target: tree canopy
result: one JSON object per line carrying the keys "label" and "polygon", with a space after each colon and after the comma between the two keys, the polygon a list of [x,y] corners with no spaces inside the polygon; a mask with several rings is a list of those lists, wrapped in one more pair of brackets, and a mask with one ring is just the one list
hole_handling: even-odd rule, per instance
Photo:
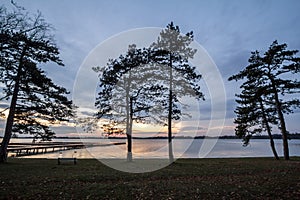
{"label": "tree canopy", "polygon": [[63,121],[67,121],[74,116],[72,101],[68,99],[69,92],[64,88],[55,84],[46,74],[42,67],[44,63],[52,62],[63,67],[62,61],[59,57],[59,50],[55,43],[51,34],[51,25],[46,23],[40,12],[35,16],[31,17],[23,8],[16,6],[15,10],[10,12],[3,5],[0,9],[0,39],[0,58],[1,56],[0,71],[1,77],[0,82],[4,84],[2,100],[10,100],[9,112],[6,125],[5,132],[1,147],[1,161],[6,161],[7,147],[13,132],[23,134],[31,134],[36,138],[40,138],[43,140],[49,140],[54,136],[54,132],[49,128],[49,124],[54,124]]}

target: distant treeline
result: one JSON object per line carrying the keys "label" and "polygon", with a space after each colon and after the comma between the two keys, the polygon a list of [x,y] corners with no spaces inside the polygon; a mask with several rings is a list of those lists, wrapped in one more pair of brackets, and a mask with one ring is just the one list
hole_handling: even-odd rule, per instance
{"label": "distant treeline", "polygon": [[[300,133],[296,133],[294,134],[288,134],[288,139],[300,139]],[[267,135],[256,135],[251,137],[253,139],[269,139],[269,136]],[[221,136],[218,138],[223,139],[239,139],[239,137],[235,136]],[[273,134],[272,137],[273,135],[273,139],[282,139],[282,135],[280,134]]]}
{"label": "distant treeline", "polygon": [[[227,139],[241,139],[237,136],[230,136],[226,135],[226,136],[213,137],[205,136],[198,136],[194,137],[188,136],[174,136],[173,139],[199,139],[210,138]],[[133,137],[133,139],[167,139],[168,137],[163,136],[160,136],[156,137]],[[290,134],[288,135],[288,139],[300,139],[300,133],[296,133],[294,134]],[[265,135],[258,135],[256,136],[252,136],[252,139],[269,139],[269,136]],[[275,139],[282,139],[282,135],[280,134],[274,134],[273,137]],[[125,139],[125,137],[118,137],[110,136],[109,139]]]}

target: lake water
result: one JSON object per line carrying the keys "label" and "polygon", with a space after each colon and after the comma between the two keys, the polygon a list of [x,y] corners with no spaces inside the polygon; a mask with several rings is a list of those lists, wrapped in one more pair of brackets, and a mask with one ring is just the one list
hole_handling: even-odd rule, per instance
{"label": "lake water", "polygon": [[[243,146],[241,140],[235,139],[173,139],[173,151],[176,158],[218,158],[251,157],[273,157],[269,142],[269,140],[261,139],[255,139],[251,140],[250,145],[246,147]],[[112,158],[126,158],[127,153],[126,150],[127,149],[126,144],[122,145],[101,146],[83,149],[69,150],[61,152],[63,157],[71,157],[75,156],[78,158],[95,158],[99,159]],[[166,139],[133,139],[133,158],[168,158],[168,144]],[[80,139],[72,140],[57,139],[54,141],[65,142],[78,142],[103,144],[107,144],[117,142],[126,142],[126,140],[118,139],[101,139],[97,140],[93,139],[79,140]],[[293,139],[295,140],[289,140],[289,144],[290,156],[300,156],[300,140]],[[37,158],[56,158],[60,155],[58,151],[53,153],[41,154],[28,156],[26,157]],[[279,155],[283,157],[282,140],[275,140],[276,148]],[[29,142],[32,140],[26,139],[13,139],[12,142]]]}

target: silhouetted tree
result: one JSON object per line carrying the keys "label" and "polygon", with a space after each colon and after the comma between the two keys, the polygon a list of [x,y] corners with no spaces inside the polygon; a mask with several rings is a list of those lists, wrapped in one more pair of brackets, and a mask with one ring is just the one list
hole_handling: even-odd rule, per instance
{"label": "silhouetted tree", "polygon": [[47,77],[39,65],[43,63],[52,62],[62,66],[64,65],[59,57],[59,51],[52,39],[51,32],[51,26],[45,22],[40,13],[32,19],[28,13],[24,13],[24,9],[20,7],[16,6],[16,10],[12,12],[8,12],[3,6],[0,10],[0,55],[1,59],[0,67],[1,81],[5,86],[3,99],[10,100],[9,112],[6,123],[4,137],[2,141],[0,152],[0,162],[6,161],[7,155],[7,148],[13,131],[23,134],[33,134],[35,138],[40,138],[43,140],[49,140],[54,136],[54,132],[48,127],[51,124],[59,123],[61,121],[67,121],[74,116],[72,101],[68,100],[67,96],[68,92],[65,88],[55,85],[51,79]]}
{"label": "silhouetted tree", "polygon": [[96,102],[96,106],[98,110],[96,117],[99,119],[104,118],[114,124],[116,129],[125,129],[127,138],[127,160],[132,162],[132,132],[133,122],[145,123],[153,119],[154,114],[150,116],[149,113],[155,113],[155,107],[156,97],[161,94],[161,92],[164,88],[152,78],[156,75],[153,72],[153,66],[148,61],[149,52],[145,49],[136,49],[136,45],[130,45],[127,53],[125,56],[121,55],[118,59],[110,60],[106,67],[102,69],[99,67],[93,69],[100,74],[100,90]]}
{"label": "silhouetted tree", "polygon": [[[235,95],[239,98],[235,101],[240,105],[234,110],[237,116],[233,123],[237,124],[235,129],[235,133],[238,137],[243,138],[244,145],[248,145],[250,139],[252,135],[259,134],[263,131],[267,131],[270,141],[271,148],[275,158],[278,160],[279,158],[275,146],[273,138],[271,131],[272,127],[271,128],[270,124],[278,124],[277,119],[274,114],[275,111],[272,107],[268,106],[269,99],[266,97],[264,95],[268,89],[264,84],[266,80],[261,75],[260,71],[256,71],[256,67],[260,65],[260,61],[256,59],[258,55],[258,52],[253,52],[249,60],[249,64],[245,81],[240,87],[242,90],[241,94]],[[233,76],[229,78],[229,81],[236,79],[237,80],[239,79],[235,76]]]}
{"label": "silhouetted tree", "polygon": [[191,96],[197,99],[204,99],[203,95],[200,91],[200,87],[199,82],[202,76],[196,72],[194,67],[190,65],[189,60],[193,58],[194,54],[196,53],[196,49],[192,49],[190,45],[193,40],[193,32],[190,32],[184,35],[181,35],[180,30],[178,26],[174,26],[172,21],[160,34],[158,40],[151,45],[152,51],[157,52],[157,56],[154,59],[156,62],[162,65],[168,66],[168,73],[165,74],[165,78],[167,81],[168,92],[167,97],[163,103],[165,105],[167,112],[167,116],[163,116],[167,119],[168,133],[169,157],[170,162],[174,161],[172,141],[172,120],[176,120],[180,119],[182,114],[180,108],[178,99],[183,96]]}
{"label": "silhouetted tree", "polygon": [[[261,57],[257,51],[255,57],[257,65],[250,65],[233,77],[233,79],[239,80],[247,77],[249,73],[255,71],[263,81],[258,87],[262,86],[265,88],[262,95],[268,98],[268,104],[273,107],[271,108],[276,110],[276,114],[279,122],[277,123],[279,124],[278,128],[281,130],[283,142],[284,157],[287,161],[289,159],[288,136],[288,132],[286,126],[284,114],[288,114],[292,113],[294,108],[300,107],[300,100],[296,98],[291,99],[289,95],[299,93],[300,91],[300,83],[297,79],[293,79],[293,74],[299,73],[300,67],[300,58],[296,56],[299,50],[287,50],[287,44],[280,44],[276,41],[274,41],[266,52]],[[290,78],[286,78],[288,74]]]}

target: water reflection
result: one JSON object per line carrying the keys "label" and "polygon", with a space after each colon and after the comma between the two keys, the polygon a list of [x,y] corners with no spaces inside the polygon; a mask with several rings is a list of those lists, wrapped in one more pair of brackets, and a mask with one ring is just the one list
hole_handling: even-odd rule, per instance
{"label": "water reflection", "polygon": [[[273,155],[269,144],[269,140],[257,139],[252,140],[249,146],[243,148],[241,140],[227,139],[219,139],[217,143],[212,150],[206,157],[211,158],[238,157],[272,157]],[[133,158],[168,158],[167,139],[149,139],[145,140],[137,139],[133,141]],[[126,158],[126,145],[102,146],[76,150],[76,158],[96,158],[100,159],[105,158]],[[190,139],[174,139],[174,154],[176,158],[180,157],[185,158],[198,158],[200,148],[203,142],[203,139],[198,139],[194,140]],[[289,140],[290,154],[292,156],[300,156],[300,140]],[[58,158],[59,152],[54,153],[43,154],[28,156],[26,157],[37,158]],[[279,155],[283,155],[281,140],[275,140],[275,144]],[[72,157],[74,153],[74,150],[62,151],[62,157]],[[107,143],[107,140],[103,141],[96,141],[99,143]],[[127,140],[112,140],[115,142],[125,141]]]}

